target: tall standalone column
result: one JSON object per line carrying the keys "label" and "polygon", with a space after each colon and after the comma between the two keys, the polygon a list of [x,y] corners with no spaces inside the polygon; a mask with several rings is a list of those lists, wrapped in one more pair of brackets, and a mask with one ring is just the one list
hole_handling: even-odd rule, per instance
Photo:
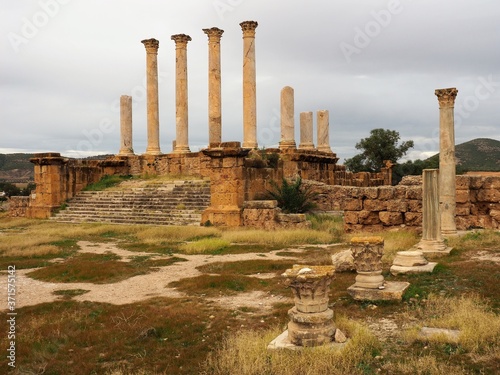
{"label": "tall standalone column", "polygon": [[221,121],[221,72],[220,49],[220,41],[224,31],[216,27],[202,30],[208,36],[209,54],[209,89],[208,96],[209,118],[209,148],[216,147],[221,143],[222,124]]}
{"label": "tall standalone column", "polygon": [[171,38],[175,42],[176,48],[176,140],[174,152],[177,153],[181,153],[190,152],[188,141],[188,92],[187,69],[187,43],[192,40],[190,36],[183,34],[171,35]]}
{"label": "tall standalone column", "polygon": [[300,140],[299,149],[312,150],[314,149],[313,138],[313,112],[300,112]]}
{"label": "tall standalone column", "polygon": [[122,95],[120,98],[120,135],[121,135],[119,155],[125,156],[134,154],[132,144],[132,96]]}
{"label": "tall standalone column", "polygon": [[158,77],[157,56],[159,45],[159,41],[155,39],[148,39],[142,41],[146,48],[147,56],[146,62],[147,64],[147,134],[148,142],[145,154],[156,155],[161,154],[159,142],[159,116],[158,93]]}
{"label": "tall standalone column", "polygon": [[439,196],[441,220],[441,232],[446,235],[457,233],[455,220],[456,206],[456,192],[455,169],[456,165],[455,158],[454,114],[454,104],[458,91],[456,88],[448,88],[444,89],[436,89],[435,93],[438,98],[440,113],[440,146],[439,169]]}
{"label": "tall standalone column", "polygon": [[324,152],[333,153],[330,146],[329,135],[329,110],[318,110],[317,113],[317,150]]}
{"label": "tall standalone column", "polygon": [[279,143],[279,149],[295,149],[296,145],[294,135],[294,91],[292,87],[286,86],[281,91],[281,112],[280,116],[281,128],[281,139]]}
{"label": "tall standalone column", "polygon": [[258,23],[254,21],[245,21],[240,23],[243,33],[243,143],[242,148],[257,148],[256,114],[256,76],[255,53],[255,31],[258,25]]}

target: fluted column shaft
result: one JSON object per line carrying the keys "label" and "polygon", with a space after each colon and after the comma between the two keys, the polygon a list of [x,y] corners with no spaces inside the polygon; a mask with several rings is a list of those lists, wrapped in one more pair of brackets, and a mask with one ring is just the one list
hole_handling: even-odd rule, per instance
{"label": "fluted column shaft", "polygon": [[457,234],[455,219],[456,209],[456,183],[455,179],[456,175],[455,145],[454,126],[454,104],[458,91],[456,88],[447,88],[445,89],[438,89],[434,91],[438,98],[440,113],[440,140],[439,175],[439,195],[441,222],[441,230],[443,234]]}
{"label": "fluted column shaft", "polygon": [[192,40],[190,36],[183,34],[171,35],[171,39],[175,41],[176,51],[176,140],[174,152],[177,153],[181,153],[190,152],[188,140],[188,86],[187,63],[187,43]]}
{"label": "fluted column shaft", "polygon": [[132,144],[132,96],[122,95],[120,98],[120,146],[119,155],[125,156],[134,154]]}
{"label": "fluted column shaft", "polygon": [[209,147],[217,147],[222,142],[221,95],[221,72],[220,41],[224,31],[215,27],[208,29],[203,29],[204,33],[208,35],[209,61],[209,89],[208,96],[209,118]]}
{"label": "fluted column shaft", "polygon": [[329,133],[329,110],[318,110],[317,113],[317,150],[324,152],[333,153],[330,146]]}
{"label": "fluted column shaft", "polygon": [[147,142],[146,154],[155,155],[161,154],[159,139],[159,114],[158,91],[158,75],[157,56],[159,45],[159,41],[155,39],[148,39],[142,41],[146,49],[147,81]]}
{"label": "fluted column shaft", "polygon": [[258,23],[254,21],[247,21],[240,23],[243,33],[243,143],[242,148],[257,148],[256,114],[256,73],[255,50],[255,30],[258,25]]}
{"label": "fluted column shaft", "polygon": [[313,112],[300,112],[300,140],[299,149],[312,150],[314,149],[313,138]]}
{"label": "fluted column shaft", "polygon": [[292,87],[286,86],[281,90],[280,111],[281,139],[279,143],[279,149],[295,149],[296,147],[294,131],[294,91]]}

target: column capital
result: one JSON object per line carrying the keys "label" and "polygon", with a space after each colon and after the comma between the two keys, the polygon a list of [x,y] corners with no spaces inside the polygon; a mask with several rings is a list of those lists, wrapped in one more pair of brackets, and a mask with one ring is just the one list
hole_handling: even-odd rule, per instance
{"label": "column capital", "polygon": [[213,28],[203,29],[202,29],[204,33],[208,36],[210,42],[211,41],[219,42],[224,32],[224,30],[222,30],[216,27],[211,27]]}
{"label": "column capital", "polygon": [[153,38],[149,39],[146,39],[141,41],[141,43],[143,43],[146,49],[147,53],[153,53],[157,54],[157,53],[159,46],[159,41]]}
{"label": "column capital", "polygon": [[258,25],[258,22],[254,21],[245,21],[240,23],[243,33],[243,37],[254,37],[255,35],[255,31]]}
{"label": "column capital", "polygon": [[175,41],[176,47],[186,47],[188,42],[192,40],[192,39],[189,35],[183,34],[176,34],[171,36],[171,40]]}
{"label": "column capital", "polygon": [[447,88],[443,89],[437,89],[435,90],[435,94],[438,98],[439,103],[440,107],[453,107],[458,91],[456,88]]}

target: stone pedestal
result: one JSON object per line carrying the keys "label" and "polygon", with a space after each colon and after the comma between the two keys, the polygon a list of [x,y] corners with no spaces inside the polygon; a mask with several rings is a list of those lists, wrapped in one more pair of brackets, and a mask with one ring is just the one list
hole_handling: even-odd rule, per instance
{"label": "stone pedestal", "polygon": [[417,273],[432,272],[437,263],[433,262],[428,262],[424,257],[422,251],[402,251],[397,253],[397,254],[390,269],[391,274],[395,275],[400,274],[408,274]]}
{"label": "stone pedestal", "polygon": [[294,265],[292,269],[288,269],[282,276],[287,280],[285,282],[292,290],[294,297],[295,306],[289,310],[288,314],[290,319],[288,326],[288,339],[293,345],[309,347],[332,343],[336,329],[333,320],[333,311],[328,308],[329,294],[329,287],[334,275],[334,266],[314,266]]}
{"label": "stone pedestal", "polygon": [[314,150],[313,137],[313,112],[300,112],[300,140],[299,149],[308,150]]}
{"label": "stone pedestal", "polygon": [[441,230],[444,235],[452,235],[457,233],[455,220],[456,208],[456,183],[455,179],[456,171],[454,126],[454,104],[458,91],[456,88],[448,88],[435,90],[435,94],[438,98],[440,113],[440,149],[439,168],[440,172],[439,177],[439,195],[441,222]]}
{"label": "stone pedestal", "polygon": [[211,148],[203,150],[204,154],[210,157],[210,179],[211,201],[210,205],[202,214],[202,224],[209,223],[216,226],[237,227],[243,225],[242,216],[242,212],[244,201],[245,189],[245,182],[243,177],[244,161],[250,150],[241,148],[240,142],[226,142],[221,144],[219,148]]}
{"label": "stone pedestal", "polygon": [[439,171],[435,169],[427,169],[423,171],[422,177],[423,183],[422,206],[422,239],[412,250],[421,251],[425,253],[444,254],[449,254],[451,248],[446,246],[442,237],[441,230],[441,221],[439,199]]}
{"label": "stone pedestal", "polygon": [[355,300],[401,300],[403,293],[409,285],[409,283],[403,282],[385,282],[382,273],[382,261],[384,241],[382,237],[355,237],[351,239],[351,249],[357,273],[355,284],[348,288],[348,292]]}
{"label": "stone pedestal", "polygon": [[183,34],[171,35],[171,38],[175,42],[176,48],[176,145],[173,151],[176,153],[183,153],[190,152],[188,140],[188,98],[187,53],[187,43],[192,40],[190,36]]}
{"label": "stone pedestal", "polygon": [[120,98],[120,141],[120,149],[118,155],[123,156],[129,156],[134,154],[132,144],[132,96],[122,95]]}
{"label": "stone pedestal", "polygon": [[159,45],[159,41],[155,39],[148,39],[142,41],[146,49],[147,54],[146,58],[147,70],[147,140],[147,146],[145,154],[152,155],[157,155],[161,154],[159,139],[159,114],[158,91],[158,77],[157,56]]}
{"label": "stone pedestal", "polygon": [[284,149],[295,149],[296,147],[294,131],[294,91],[292,87],[286,86],[281,91],[281,115],[280,119],[281,123],[281,139],[279,143],[279,148],[283,150]]}
{"label": "stone pedestal", "polygon": [[257,148],[256,111],[256,72],[255,49],[255,31],[258,25],[258,23],[254,21],[245,21],[240,24],[243,34],[243,143],[242,148]]}
{"label": "stone pedestal", "polygon": [[321,110],[317,112],[317,150],[322,152],[333,153],[330,146],[329,133],[329,110]]}
{"label": "stone pedestal", "polygon": [[224,31],[216,27],[208,29],[203,29],[203,31],[208,37],[209,59],[209,73],[208,77],[209,83],[208,97],[209,119],[209,147],[218,147],[222,141],[221,100],[221,74],[220,51],[220,41]]}

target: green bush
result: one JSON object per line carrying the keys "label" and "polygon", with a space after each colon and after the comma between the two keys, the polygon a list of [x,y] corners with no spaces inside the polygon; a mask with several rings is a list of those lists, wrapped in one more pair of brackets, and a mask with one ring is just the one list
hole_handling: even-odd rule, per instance
{"label": "green bush", "polygon": [[281,186],[274,181],[270,182],[272,189],[267,191],[268,195],[268,198],[278,201],[278,206],[282,209],[284,213],[304,213],[312,210],[316,205],[311,201],[315,197],[316,193],[312,192],[310,188],[302,186],[302,180],[300,177],[289,182],[283,177]]}

